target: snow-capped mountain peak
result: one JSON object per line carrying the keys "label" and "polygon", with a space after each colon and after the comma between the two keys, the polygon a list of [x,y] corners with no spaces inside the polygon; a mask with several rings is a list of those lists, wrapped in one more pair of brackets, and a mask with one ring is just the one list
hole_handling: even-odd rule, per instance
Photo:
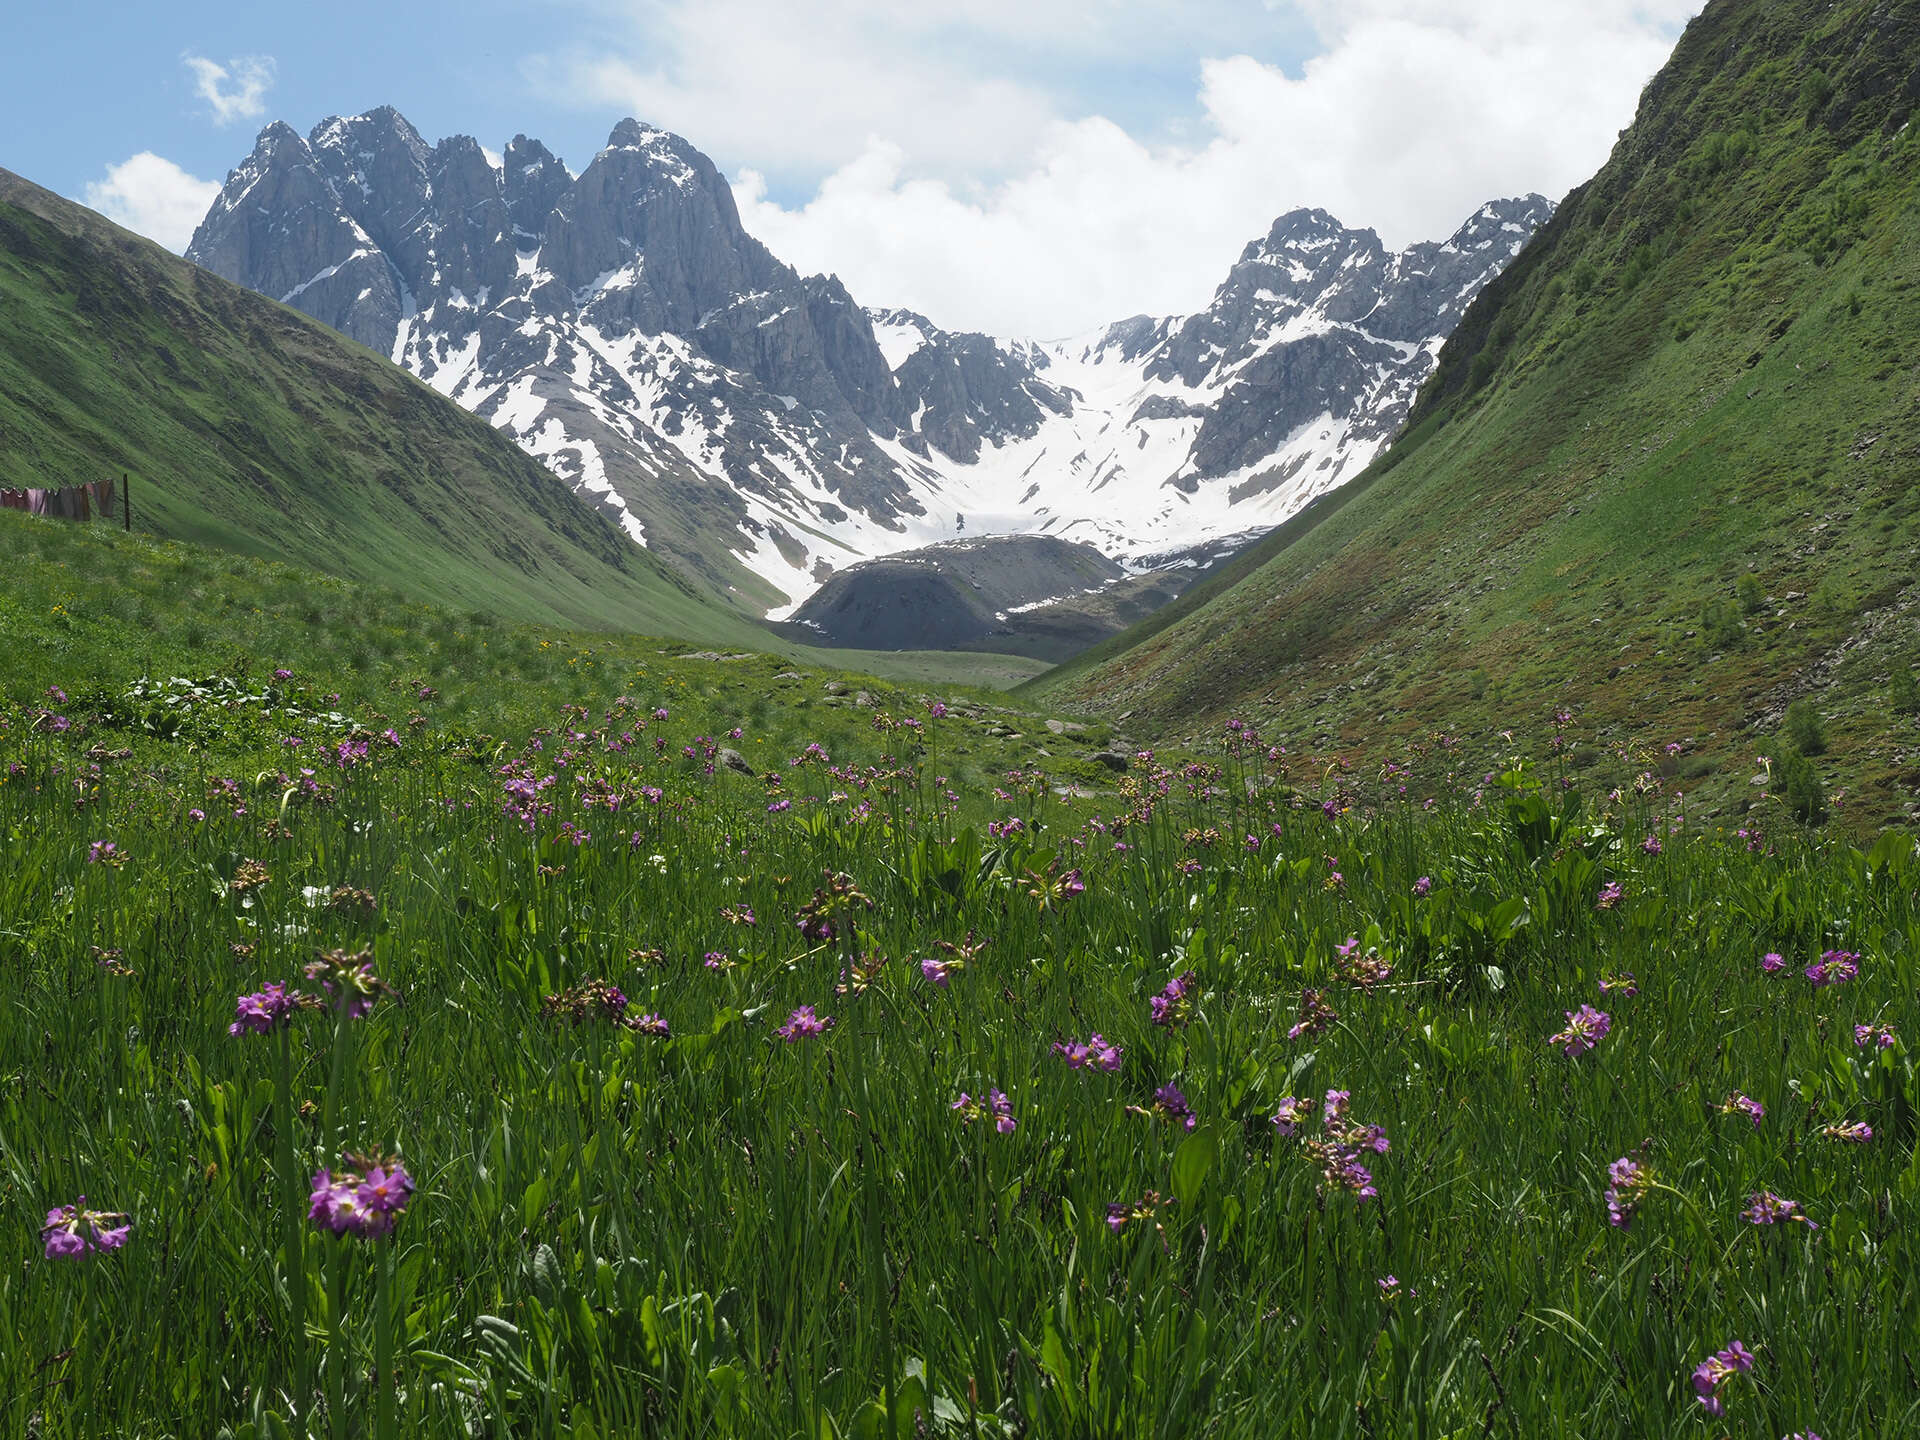
{"label": "snow-capped mountain peak", "polygon": [[674,133],[627,118],[577,176],[537,140],[514,136],[496,162],[469,136],[428,144],[395,109],[326,119],[306,137],[275,121],[228,178],[187,253],[209,269],[294,305],[380,351],[510,434],[645,543],[750,610],[786,613],[838,567],[960,535],[1035,533],[1089,542],[1122,560],[1271,524],[1360,469],[1391,435],[1463,308],[1550,211],[1539,197],[1484,206],[1450,240],[1394,254],[1320,210],[1291,211],[1243,252],[1206,310],[1185,318],[1132,317],[1077,340],[1043,343],[950,332],[911,310],[864,310],[835,276],[802,277],[744,230],[730,189],[709,158]]}

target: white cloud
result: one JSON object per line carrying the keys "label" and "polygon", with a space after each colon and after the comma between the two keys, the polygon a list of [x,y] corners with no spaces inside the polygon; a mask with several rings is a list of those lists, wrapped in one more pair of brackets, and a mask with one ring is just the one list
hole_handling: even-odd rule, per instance
{"label": "white cloud", "polygon": [[[1178,313],[1201,307],[1239,250],[1288,208],[1322,205],[1349,224],[1374,226],[1390,246],[1447,235],[1486,199],[1538,190],[1556,199],[1599,167],[1698,0],[1194,0],[1176,9],[1139,0],[959,0],[934,8],[868,0],[622,0],[644,39],[643,57],[584,59],[563,70],[573,90],[674,129],[734,167],[746,225],[800,269],[836,271],[865,304],[913,306],[945,325],[1024,334],[1067,334],[1133,313]],[[1158,125],[1141,122],[1135,80],[1148,69],[1161,83],[1186,77]],[[1285,64],[1237,51],[1257,29],[1291,25],[1300,52]]]}
{"label": "white cloud", "polygon": [[276,64],[272,56],[248,56],[232,59],[225,65],[188,52],[181,59],[194,77],[196,93],[209,104],[214,122],[218,125],[261,118],[266,112],[265,96],[275,80]]}
{"label": "white cloud", "polygon": [[109,166],[104,180],[87,183],[82,199],[89,208],[177,253],[184,251],[194,231],[221,189],[219,182],[197,178],[170,161],[151,152],[141,152],[118,164]]}

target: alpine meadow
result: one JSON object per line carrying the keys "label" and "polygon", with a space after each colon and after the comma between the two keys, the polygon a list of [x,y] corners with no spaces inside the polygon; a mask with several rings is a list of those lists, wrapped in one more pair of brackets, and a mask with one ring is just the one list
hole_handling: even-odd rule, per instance
{"label": "alpine meadow", "polygon": [[[1493,200],[1444,241],[1394,248],[1318,209],[1289,209],[1191,317],[1138,316],[1069,342],[999,339],[856,303],[838,276],[803,276],[751,235],[720,168],[680,137],[628,119],[578,176],[539,141],[426,143],[396,109],[266,130],[214,196],[184,258],[0,170],[0,1071],[0,1436],[196,1440],[760,1440],[1322,1440],[1863,1440],[1920,1435],[1920,842],[1920,140],[1920,2],[1711,0],[1693,13],[1600,172],[1560,200]],[[83,524],[48,496],[112,476],[117,509]]]}

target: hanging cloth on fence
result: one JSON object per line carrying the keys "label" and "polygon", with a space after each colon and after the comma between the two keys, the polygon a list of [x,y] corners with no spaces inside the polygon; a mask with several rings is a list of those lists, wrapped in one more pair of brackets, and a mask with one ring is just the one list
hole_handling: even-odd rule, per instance
{"label": "hanging cloth on fence", "polygon": [[6,489],[0,491],[0,508],[4,508],[25,511],[28,507],[27,493],[23,490]]}
{"label": "hanging cloth on fence", "polygon": [[45,516],[51,513],[48,506],[49,492],[43,489],[28,489],[28,512],[34,515]]}

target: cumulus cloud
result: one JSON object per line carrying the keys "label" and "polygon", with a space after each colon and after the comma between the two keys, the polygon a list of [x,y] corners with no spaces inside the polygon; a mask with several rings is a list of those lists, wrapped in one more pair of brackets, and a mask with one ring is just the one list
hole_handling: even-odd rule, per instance
{"label": "cumulus cloud", "polygon": [[208,104],[214,122],[218,125],[261,118],[266,112],[265,96],[275,80],[276,64],[272,56],[248,56],[232,59],[225,65],[188,52],[181,59],[193,77],[196,93]]}
{"label": "cumulus cloud", "polygon": [[115,222],[146,237],[177,253],[184,251],[194,231],[221,189],[219,182],[199,179],[169,160],[151,152],[141,152],[120,163],[108,167],[105,179],[86,184],[82,202]]}
{"label": "cumulus cloud", "polygon": [[[1202,306],[1240,249],[1287,209],[1316,204],[1396,245],[1445,236],[1488,198],[1538,191],[1556,199],[1597,169],[1698,0],[1192,0],[1178,9],[1131,0],[964,0],[934,8],[839,0],[797,8],[780,0],[626,0],[646,36],[638,55],[577,61],[565,73],[578,92],[676,129],[734,169],[747,227],[802,270],[834,270],[866,304],[912,306],[945,325],[1019,334],[1069,334],[1133,313],[1183,313]],[[1143,112],[1138,95],[1160,93],[1160,114]]]}

